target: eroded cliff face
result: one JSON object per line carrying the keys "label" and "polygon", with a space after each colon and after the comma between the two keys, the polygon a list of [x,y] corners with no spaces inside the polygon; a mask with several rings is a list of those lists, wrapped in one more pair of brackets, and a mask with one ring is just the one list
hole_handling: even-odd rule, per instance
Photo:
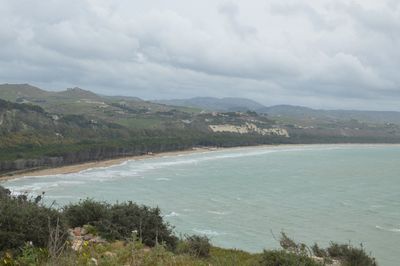
{"label": "eroded cliff face", "polygon": [[209,125],[210,129],[214,132],[226,132],[242,134],[255,133],[262,135],[271,135],[276,136],[289,137],[289,134],[287,130],[283,128],[273,127],[275,128],[261,128],[257,127],[257,125],[250,123],[246,123],[242,125],[223,124],[217,125]]}

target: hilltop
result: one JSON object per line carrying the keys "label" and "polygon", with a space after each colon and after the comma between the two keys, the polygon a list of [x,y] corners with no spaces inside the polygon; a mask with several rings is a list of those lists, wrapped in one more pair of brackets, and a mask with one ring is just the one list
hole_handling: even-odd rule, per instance
{"label": "hilltop", "polygon": [[184,99],[160,100],[154,102],[175,106],[182,106],[198,108],[210,111],[232,112],[239,111],[245,112],[248,111],[256,111],[266,107],[265,106],[255,101],[249,99],[243,98],[238,98],[230,97],[224,98],[202,97],[194,97],[196,98]]}

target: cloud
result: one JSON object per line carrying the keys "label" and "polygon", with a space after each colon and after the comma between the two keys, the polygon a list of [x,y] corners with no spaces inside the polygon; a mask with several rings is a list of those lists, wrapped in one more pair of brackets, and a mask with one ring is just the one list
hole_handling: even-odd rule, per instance
{"label": "cloud", "polygon": [[251,3],[240,1],[219,1],[205,0],[197,3],[180,0],[163,1],[159,0],[144,1],[75,0],[67,1],[55,0],[34,2],[26,0],[4,0],[0,8],[0,82],[27,82],[54,90],[76,85],[107,94],[125,94],[148,98],[170,98],[189,97],[201,95],[249,97],[267,104],[295,104],[329,108],[400,109],[395,100],[400,100],[399,77],[397,71],[400,66],[399,36],[400,30],[400,9],[396,1],[355,1],[256,0]]}
{"label": "cloud", "polygon": [[238,16],[239,16],[239,6],[232,2],[227,2],[221,5],[220,5],[218,9],[220,14],[224,15],[227,21],[229,28],[233,30],[234,33],[238,35],[241,39],[245,39],[253,37],[257,35],[257,29],[254,27],[240,23]]}

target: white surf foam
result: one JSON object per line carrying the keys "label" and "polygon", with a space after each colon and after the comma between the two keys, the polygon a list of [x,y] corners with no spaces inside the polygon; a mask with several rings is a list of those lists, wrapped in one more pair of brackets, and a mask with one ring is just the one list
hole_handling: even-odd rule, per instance
{"label": "white surf foam", "polygon": [[175,217],[180,216],[180,214],[176,212],[172,212],[163,216],[166,217]]}
{"label": "white surf foam", "polygon": [[375,227],[380,230],[390,232],[400,233],[400,228],[388,228],[382,227],[378,225],[375,226]]}
{"label": "white surf foam", "polygon": [[212,236],[217,236],[226,234],[227,233],[223,233],[208,229],[199,229],[195,228],[191,230],[201,235]]}
{"label": "white surf foam", "polygon": [[219,211],[207,211],[208,213],[218,215],[225,215],[229,214],[229,212]]}
{"label": "white surf foam", "polygon": [[156,178],[157,181],[169,181],[172,179],[166,178]]}

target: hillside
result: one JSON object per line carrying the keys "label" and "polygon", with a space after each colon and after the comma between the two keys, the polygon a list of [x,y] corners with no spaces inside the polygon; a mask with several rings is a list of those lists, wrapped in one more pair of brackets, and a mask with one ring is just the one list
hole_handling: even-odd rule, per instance
{"label": "hillside", "polygon": [[346,110],[318,110],[310,108],[298,106],[282,105],[277,105],[279,106],[266,107],[256,110],[261,113],[266,113],[272,116],[295,120],[303,121],[304,122],[314,120],[325,120],[335,121],[356,120],[360,122],[382,124],[391,123],[400,125],[400,112],[390,111],[368,111]]}
{"label": "hillside", "polygon": [[122,126],[134,129],[162,129],[174,122],[167,119],[160,119],[160,114],[168,112],[173,112],[185,118],[185,112],[191,112],[191,108],[179,108],[148,102],[135,97],[103,96],[94,93],[80,88],[73,88],[58,92],[50,91],[46,91],[27,84],[4,84],[0,86],[0,99],[8,100],[12,102],[38,105],[46,111],[50,113],[69,115],[85,115],[87,118],[96,120],[100,119],[112,123],[118,124]]}
{"label": "hillside", "polygon": [[[117,107],[126,110],[127,120],[127,125],[123,125],[122,120],[115,119],[116,123],[110,122],[114,116],[111,112],[97,118],[94,113],[88,115],[84,113],[73,114],[65,113],[52,113],[39,106],[28,103],[15,103],[0,99],[0,174],[42,167],[51,167],[97,160],[102,160],[125,156],[140,155],[150,152],[158,152],[187,149],[197,146],[225,146],[225,147],[271,143],[277,143],[285,141],[286,137],[274,133],[258,134],[256,128],[270,127],[273,122],[261,116],[256,121],[254,115],[222,114],[215,115],[209,114],[202,114],[194,115],[174,109],[166,112],[135,112],[129,107],[123,105]],[[239,126],[244,125],[252,120],[251,132],[245,134],[226,131],[220,132],[214,132],[208,125],[213,124],[235,124]],[[152,126],[156,120],[158,126]],[[66,106],[70,105],[65,101]]]}
{"label": "hillside", "polygon": [[[156,152],[187,149],[197,146],[210,146],[227,147],[264,144],[299,143],[400,143],[400,125],[379,121],[380,116],[390,115],[382,112],[365,113],[349,111],[346,115],[354,114],[354,118],[341,117],[341,111],[333,113],[300,107],[285,106],[265,108],[258,112],[250,111],[202,111],[192,106],[181,107],[145,101],[135,97],[103,96],[78,88],[57,92],[46,91],[26,84],[21,85],[3,84],[0,88],[0,110],[0,174],[20,170],[69,164]],[[199,102],[206,102],[211,105],[221,102],[220,106],[226,109],[241,105],[249,109],[259,107],[257,103],[241,99],[224,98],[214,102],[207,98],[200,98]],[[391,121],[395,122],[397,113],[393,112]],[[370,118],[367,123],[362,117]],[[370,122],[372,118],[379,122]]]}

